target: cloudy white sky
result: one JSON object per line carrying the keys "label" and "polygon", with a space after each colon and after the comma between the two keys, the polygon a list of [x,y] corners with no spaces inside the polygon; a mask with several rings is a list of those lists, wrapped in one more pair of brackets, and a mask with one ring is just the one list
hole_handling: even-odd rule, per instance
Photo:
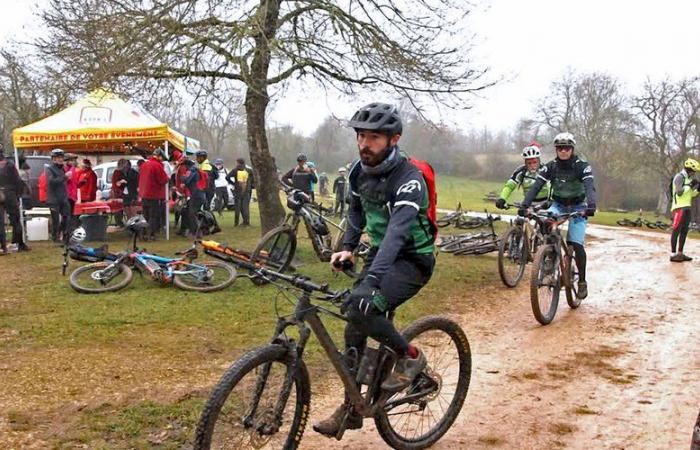
{"label": "cloudy white sky", "polygon": [[[480,4],[471,19],[473,31],[477,34],[476,60],[490,67],[493,74],[509,80],[483,93],[470,110],[451,115],[450,119],[462,128],[474,127],[496,129],[509,128],[531,112],[534,100],[546,94],[550,83],[569,69],[580,71],[603,71],[620,78],[632,91],[648,77],[656,79],[668,76],[676,78],[700,74],[700,2],[688,0],[643,1],[623,0],[491,0]],[[327,98],[321,93],[296,93],[290,90],[276,103],[272,118],[276,123],[289,123],[302,132],[310,134],[324,117],[332,113],[338,116],[350,115],[358,105],[331,97]],[[10,38],[29,38],[36,29],[32,13],[36,0],[0,0],[0,43]]]}

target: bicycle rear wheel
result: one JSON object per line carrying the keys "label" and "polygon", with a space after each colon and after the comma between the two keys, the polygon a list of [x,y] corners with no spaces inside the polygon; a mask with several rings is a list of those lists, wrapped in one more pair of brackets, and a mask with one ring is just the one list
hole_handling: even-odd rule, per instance
{"label": "bicycle rear wheel", "polygon": [[528,244],[522,228],[514,227],[508,230],[501,240],[499,245],[498,262],[499,275],[503,283],[508,287],[513,288],[517,286],[524,274],[528,258]]}
{"label": "bicycle rear wheel", "polygon": [[[269,345],[248,352],[229,368],[215,387],[204,408],[196,429],[194,450],[251,448],[262,449],[296,449],[301,441],[308,416],[310,397],[310,384],[308,372],[303,361],[298,359],[296,371],[292,374],[291,360],[285,347],[277,345]],[[276,412],[278,401],[286,396],[286,400]]]}
{"label": "bicycle rear wheel", "polygon": [[259,264],[279,272],[285,271],[290,264],[294,256],[297,244],[296,235],[292,229],[288,225],[284,225],[271,230],[263,236],[251,254],[251,262]]}
{"label": "bicycle rear wheel", "polygon": [[571,309],[575,309],[579,307],[582,300],[578,296],[578,287],[579,275],[573,255],[573,250],[569,249],[566,255],[565,267],[567,268],[567,272],[565,275],[565,284],[566,288],[565,290],[567,302]]}
{"label": "bicycle rear wheel", "polygon": [[[235,280],[236,276],[236,269],[230,265],[223,262],[212,261],[194,264],[183,264],[177,270],[190,271],[192,273],[180,274],[174,275],[173,284],[179,288],[184,290],[202,292],[212,292],[224,289],[232,284]],[[200,269],[203,265],[207,269],[206,273]]]}
{"label": "bicycle rear wheel", "polygon": [[[375,417],[375,423],[382,438],[392,448],[407,450],[421,449],[431,446],[441,438],[453,424],[462,408],[468,391],[471,373],[471,355],[468,340],[460,326],[448,318],[440,316],[427,316],[411,324],[403,333],[407,340],[417,347],[425,354],[428,364],[426,368],[407,389],[391,397]],[[406,401],[408,396],[415,396],[413,400]]]}
{"label": "bicycle rear wheel", "polygon": [[127,286],[133,280],[133,273],[130,267],[123,264],[116,264],[104,261],[94,263],[79,267],[71,273],[69,280],[70,286],[76,291],[80,293],[92,294],[117,291]]}
{"label": "bicycle rear wheel", "polygon": [[558,304],[561,284],[559,262],[553,245],[547,245],[540,248],[536,254],[532,270],[530,289],[531,305],[533,313],[538,322],[544,325],[548,324],[554,319]]}

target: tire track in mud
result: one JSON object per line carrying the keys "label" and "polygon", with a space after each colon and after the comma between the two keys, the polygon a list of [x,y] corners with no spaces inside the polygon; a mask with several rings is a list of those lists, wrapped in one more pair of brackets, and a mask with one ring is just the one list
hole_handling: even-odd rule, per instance
{"label": "tire track in mud", "polygon": [[[668,261],[668,235],[613,227],[591,226],[588,248],[589,298],[574,312],[561,300],[555,321],[543,328],[535,320],[530,309],[527,279],[515,290],[502,289],[486,292],[483,298],[457,318],[467,333],[472,350],[473,368],[470,390],[461,414],[453,427],[433,448],[444,449],[473,448],[526,448],[530,449],[573,448],[647,449],[688,448],[693,425],[700,405],[700,358],[695,351],[700,345],[700,297],[692,292],[700,278],[700,241],[688,240],[685,253],[697,256],[692,263],[674,264]],[[300,448],[307,449],[345,448],[350,449],[375,449],[386,447],[369,419],[362,431],[348,431],[341,443],[319,436],[308,427]],[[331,412],[340,400],[340,386],[333,386],[336,396],[314,392],[311,421],[318,420]]]}

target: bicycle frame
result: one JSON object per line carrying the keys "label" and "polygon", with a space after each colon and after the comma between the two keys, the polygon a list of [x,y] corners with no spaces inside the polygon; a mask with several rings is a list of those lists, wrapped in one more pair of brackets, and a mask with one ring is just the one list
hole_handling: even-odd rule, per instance
{"label": "bicycle frame", "polygon": [[[196,275],[201,273],[208,274],[208,267],[197,265],[185,259],[177,259],[159,256],[141,252],[133,252],[128,255],[128,257],[136,267],[142,270],[146,270],[153,279],[162,282],[170,282],[174,275]],[[174,268],[181,264],[187,264],[188,270],[178,270]],[[157,267],[149,263],[149,261],[156,263]]]}
{"label": "bicycle frame", "polygon": [[[276,404],[274,414],[276,423],[281,424],[283,410],[290,394],[298,362],[302,358],[306,343],[312,333],[316,336],[344,386],[346,393],[355,412],[365,417],[370,417],[374,416],[378,408],[385,406],[388,395],[384,394],[377,396],[380,392],[381,368],[395,361],[391,353],[383,344],[379,348],[377,369],[365,396],[362,395],[359,385],[344,360],[344,354],[339,351],[321,320],[318,312],[323,312],[346,322],[348,321],[344,316],[311,303],[311,290],[305,289],[299,298],[294,312],[290,318],[284,317],[279,318],[273,336],[272,343],[287,346],[292,359],[291,370],[288,370],[281,392]],[[244,420],[245,424],[251,423],[252,419],[255,415],[271,367],[268,363],[258,375],[251,408]],[[293,325],[299,329],[299,341],[295,342],[284,337],[285,330]],[[396,406],[409,402],[419,395],[425,395],[420,393],[413,396],[406,396],[394,402],[391,406]]]}

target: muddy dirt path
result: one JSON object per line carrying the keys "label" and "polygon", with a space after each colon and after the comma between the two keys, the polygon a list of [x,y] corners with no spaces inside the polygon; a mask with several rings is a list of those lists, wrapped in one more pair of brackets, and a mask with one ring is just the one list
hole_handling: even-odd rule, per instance
{"label": "muddy dirt path", "polygon": [[[688,241],[686,252],[697,257],[692,263],[676,264],[668,262],[668,235],[598,226],[590,229],[591,238],[588,245],[590,294],[577,311],[570,310],[562,297],[557,315],[549,326],[541,327],[532,316],[526,282],[516,289],[484,292],[484,297],[457,317],[469,337],[473,355],[472,383],[464,408],[455,425],[434,448],[446,449],[469,448],[683,449],[689,447],[692,428],[700,406],[700,314],[700,241]],[[385,448],[370,420],[363,430],[347,432],[341,443],[315,434],[308,426],[302,445],[304,449],[340,448],[355,449]],[[312,408],[311,422],[333,410],[336,399],[328,396],[317,399]]]}

